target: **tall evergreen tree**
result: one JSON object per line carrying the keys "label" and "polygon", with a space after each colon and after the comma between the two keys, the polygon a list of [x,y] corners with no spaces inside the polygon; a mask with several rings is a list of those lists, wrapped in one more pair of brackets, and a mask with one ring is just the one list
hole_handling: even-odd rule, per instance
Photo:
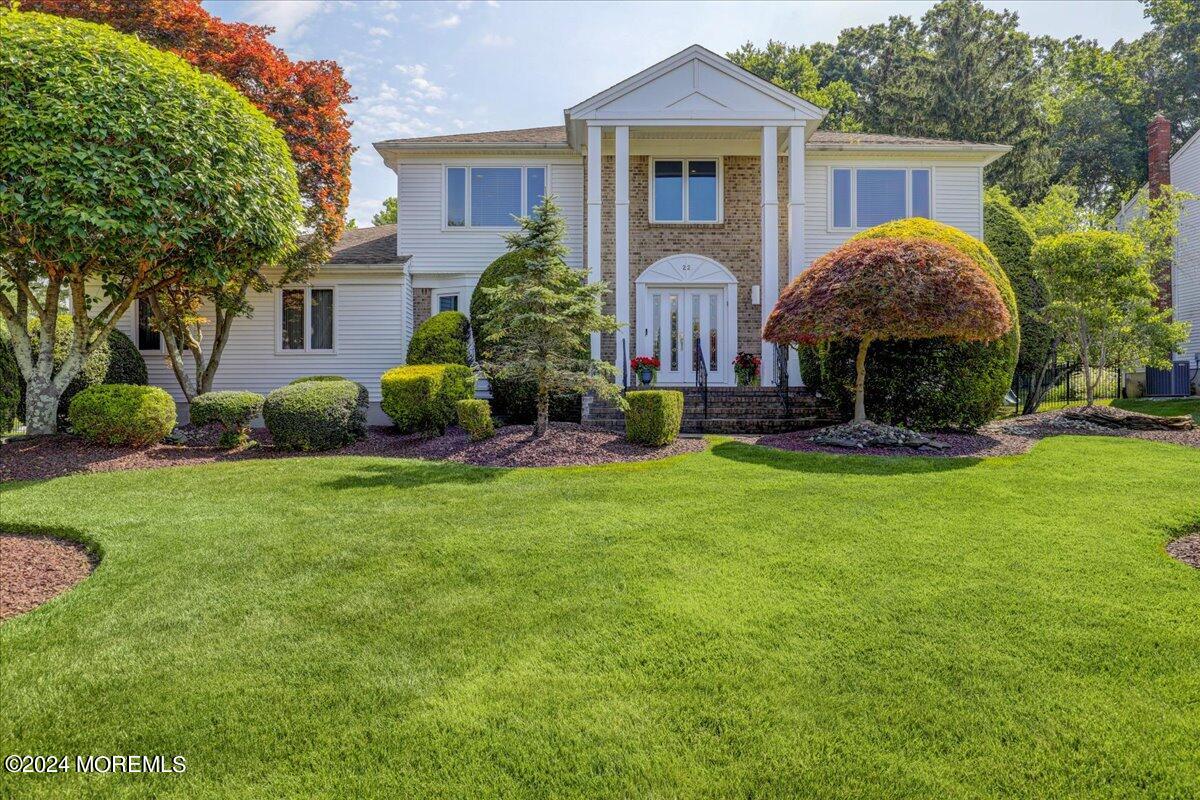
{"label": "tall evergreen tree", "polygon": [[[747,70],[804,99],[829,111],[823,126],[827,129],[840,130],[861,130],[857,115],[859,103],[854,90],[847,81],[841,79],[823,80],[808,46],[793,46],[771,39],[764,48],[758,48],[749,42],[727,55],[730,60]],[[827,56],[830,48],[826,45],[821,54]]]}
{"label": "tall evergreen tree", "polygon": [[[493,329],[486,342],[487,358],[482,365],[485,373],[494,378],[527,380],[536,384],[536,417],[533,435],[540,436],[548,429],[550,397],[559,393],[592,391],[605,398],[619,397],[613,365],[592,359],[582,343],[591,332],[612,333],[620,327],[615,318],[600,313],[600,301],[607,288],[603,283],[587,284],[585,272],[568,267],[564,259],[568,251],[564,243],[566,225],[553,198],[547,196],[530,217],[520,218],[520,230],[505,237],[510,251],[524,251],[527,255],[525,270],[495,287],[482,289],[492,302],[483,325]],[[494,320],[504,320],[502,325],[488,325]]]}

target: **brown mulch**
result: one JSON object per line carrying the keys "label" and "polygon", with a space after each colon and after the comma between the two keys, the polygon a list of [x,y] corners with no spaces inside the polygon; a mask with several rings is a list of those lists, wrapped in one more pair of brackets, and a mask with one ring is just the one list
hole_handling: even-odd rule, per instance
{"label": "brown mulch", "polygon": [[654,459],[703,450],[708,445],[701,439],[679,439],[664,447],[648,448],[628,443],[622,434],[573,424],[555,423],[543,437],[534,441],[531,426],[508,426],[498,429],[495,438],[471,443],[464,432],[452,427],[444,436],[430,437],[400,434],[390,427],[371,427],[365,440],[337,449],[308,454],[274,448],[267,430],[255,430],[252,435],[260,445],[239,451],[227,451],[215,447],[216,431],[183,427],[189,439],[186,444],[161,443],[140,449],[98,446],[69,435],[17,438],[0,447],[0,482],[45,479],[71,474],[116,471],[307,455],[358,455],[449,460],[472,465],[502,467],[583,466]]}
{"label": "brown mulch", "polygon": [[1200,569],[1200,533],[1194,533],[1175,539],[1167,544],[1166,549],[1171,556],[1185,564]]}
{"label": "brown mulch", "polygon": [[942,457],[990,457],[1025,454],[1041,439],[1058,435],[1092,435],[1142,439],[1200,448],[1200,429],[1189,431],[1151,431],[1101,428],[1071,421],[1064,416],[1063,411],[1050,411],[1027,417],[1019,417],[991,423],[974,433],[938,432],[931,436],[948,447],[940,451],[918,450],[901,447],[880,447],[853,449],[817,444],[811,441],[819,429],[764,436],[757,438],[757,444],[786,450],[847,455],[860,455]]}
{"label": "brown mulch", "polygon": [[88,576],[94,568],[95,561],[85,547],[79,543],[44,535],[0,534],[0,622],[31,610],[68,590]]}

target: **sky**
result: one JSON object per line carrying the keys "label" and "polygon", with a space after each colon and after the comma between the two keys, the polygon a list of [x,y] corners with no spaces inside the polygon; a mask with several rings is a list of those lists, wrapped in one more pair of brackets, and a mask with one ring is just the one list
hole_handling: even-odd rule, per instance
{"label": "sky", "polygon": [[[342,65],[357,100],[349,107],[354,146],[350,216],[363,226],[395,190],[395,177],[370,144],[381,139],[562,124],[563,110],[695,43],[724,54],[748,41],[761,45],[772,38],[795,44],[834,41],[843,28],[882,22],[899,13],[918,19],[934,2],[834,2],[607,2],[501,2],[494,0],[431,2],[395,2],[388,0],[207,0],[203,7],[222,19],[274,26],[271,40],[295,59],[332,59]],[[1033,35],[1082,36],[1108,46],[1118,39],[1134,39],[1149,29],[1139,3],[1130,1],[1026,2],[984,2],[987,6],[1017,11],[1022,28]]]}

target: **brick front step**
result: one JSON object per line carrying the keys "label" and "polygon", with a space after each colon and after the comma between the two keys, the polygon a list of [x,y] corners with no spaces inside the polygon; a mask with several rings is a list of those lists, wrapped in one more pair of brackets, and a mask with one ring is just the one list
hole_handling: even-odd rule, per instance
{"label": "brick front step", "polygon": [[[708,412],[705,418],[702,392],[692,387],[679,387],[685,397],[682,431],[692,433],[776,433],[834,423],[841,420],[833,406],[827,401],[802,388],[790,389],[787,408],[777,390],[770,387],[711,387],[708,393]],[[624,430],[624,414],[614,405],[593,399],[585,403],[583,422],[614,430]]]}

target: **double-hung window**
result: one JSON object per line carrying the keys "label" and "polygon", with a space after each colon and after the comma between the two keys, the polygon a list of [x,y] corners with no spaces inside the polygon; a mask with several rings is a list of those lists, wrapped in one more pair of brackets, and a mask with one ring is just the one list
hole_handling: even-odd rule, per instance
{"label": "double-hung window", "polygon": [[279,350],[287,352],[333,352],[335,339],[335,293],[333,288],[323,287],[282,288],[279,293]]}
{"label": "double-hung window", "polygon": [[721,220],[721,164],[719,159],[656,159],[652,161],[651,204],[651,221],[657,223],[715,223]]}
{"label": "double-hung window", "polygon": [[830,222],[833,229],[863,229],[894,220],[909,217],[930,217],[932,204],[931,194],[932,188],[931,171],[927,168],[873,168],[832,167],[831,172]]}
{"label": "double-hung window", "polygon": [[447,166],[445,170],[445,225],[449,228],[516,228],[518,217],[529,216],[547,193],[547,168],[543,166]]}

